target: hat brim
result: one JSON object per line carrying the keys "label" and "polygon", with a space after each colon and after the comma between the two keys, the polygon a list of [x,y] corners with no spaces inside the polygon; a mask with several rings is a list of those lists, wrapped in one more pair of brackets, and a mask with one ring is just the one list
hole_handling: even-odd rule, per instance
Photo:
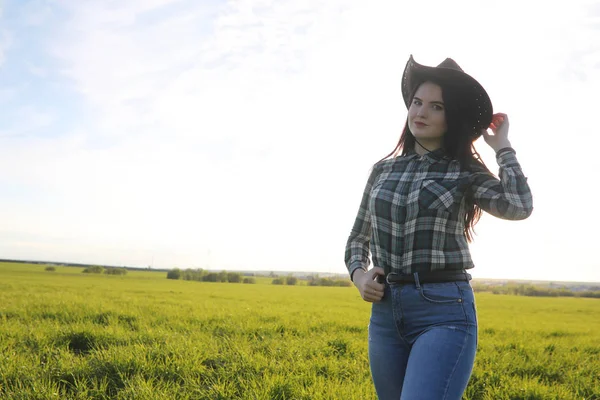
{"label": "hat brim", "polygon": [[467,114],[468,123],[473,125],[474,131],[473,136],[480,137],[482,129],[487,129],[492,121],[493,111],[492,103],[490,98],[483,86],[474,78],[461,70],[439,66],[435,67],[427,66],[417,63],[411,55],[406,65],[402,80],[402,93],[406,107],[409,109],[412,101],[412,96],[418,86],[427,81],[432,81],[444,85],[451,85],[460,89],[462,108],[469,111]]}

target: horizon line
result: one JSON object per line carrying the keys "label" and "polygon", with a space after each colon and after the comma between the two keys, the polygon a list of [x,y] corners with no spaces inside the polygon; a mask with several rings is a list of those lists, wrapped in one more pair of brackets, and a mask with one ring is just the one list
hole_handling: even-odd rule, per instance
{"label": "horizon line", "polygon": [[[141,267],[135,267],[122,265],[120,266],[92,263],[79,263],[60,261],[34,260],[10,259],[6,259],[0,258],[0,263],[7,263],[38,264],[48,264],[75,267],[79,267],[100,266],[106,268],[124,268],[134,270],[157,271],[163,271],[167,272],[178,267],[169,268]],[[184,270],[188,269],[195,270],[202,270],[214,272],[228,271],[229,272],[261,272],[272,273],[291,274],[295,273],[310,274],[346,275],[342,272],[308,271],[266,270],[244,270],[232,269],[228,270],[196,267],[198,268],[178,268]],[[574,284],[578,283],[589,284],[595,284],[600,285],[600,281],[583,281],[561,280],[530,279],[524,278],[498,278],[472,277],[473,281],[487,280],[500,281],[514,281],[560,283],[569,283]]]}

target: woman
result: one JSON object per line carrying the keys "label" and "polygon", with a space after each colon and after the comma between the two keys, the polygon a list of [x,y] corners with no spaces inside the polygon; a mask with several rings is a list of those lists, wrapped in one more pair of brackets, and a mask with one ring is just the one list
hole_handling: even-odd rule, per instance
{"label": "woman", "polygon": [[[460,399],[466,387],[472,371],[477,346],[477,320],[473,293],[469,281],[471,277],[466,271],[474,266],[468,248],[475,225],[483,210],[499,218],[517,220],[527,218],[532,212],[532,195],[508,137],[509,122],[506,114],[493,114],[491,101],[483,87],[450,58],[434,68],[416,63],[411,55],[404,72],[402,91],[408,110],[407,124],[394,151],[374,165],[366,186],[357,216],[346,246],[345,259],[351,278],[365,301],[373,303],[369,329],[369,355],[371,372],[378,397],[382,400],[399,399],[416,400]],[[482,135],[495,152],[500,171],[498,180],[486,167],[473,147],[473,142]],[[369,251],[372,256],[373,268],[369,269]]]}

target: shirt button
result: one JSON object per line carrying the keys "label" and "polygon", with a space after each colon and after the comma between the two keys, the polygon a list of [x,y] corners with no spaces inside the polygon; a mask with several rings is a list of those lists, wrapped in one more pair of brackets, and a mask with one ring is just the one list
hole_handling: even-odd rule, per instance
{"label": "shirt button", "polygon": [[462,299],[459,298],[457,301],[458,303],[462,303]]}

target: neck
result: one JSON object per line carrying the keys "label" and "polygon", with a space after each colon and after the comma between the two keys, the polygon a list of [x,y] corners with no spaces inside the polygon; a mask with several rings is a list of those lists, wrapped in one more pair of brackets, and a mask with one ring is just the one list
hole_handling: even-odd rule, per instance
{"label": "neck", "polygon": [[434,140],[420,139],[415,141],[414,147],[415,151],[418,155],[423,155],[429,152],[431,152],[441,148],[441,140]]}

